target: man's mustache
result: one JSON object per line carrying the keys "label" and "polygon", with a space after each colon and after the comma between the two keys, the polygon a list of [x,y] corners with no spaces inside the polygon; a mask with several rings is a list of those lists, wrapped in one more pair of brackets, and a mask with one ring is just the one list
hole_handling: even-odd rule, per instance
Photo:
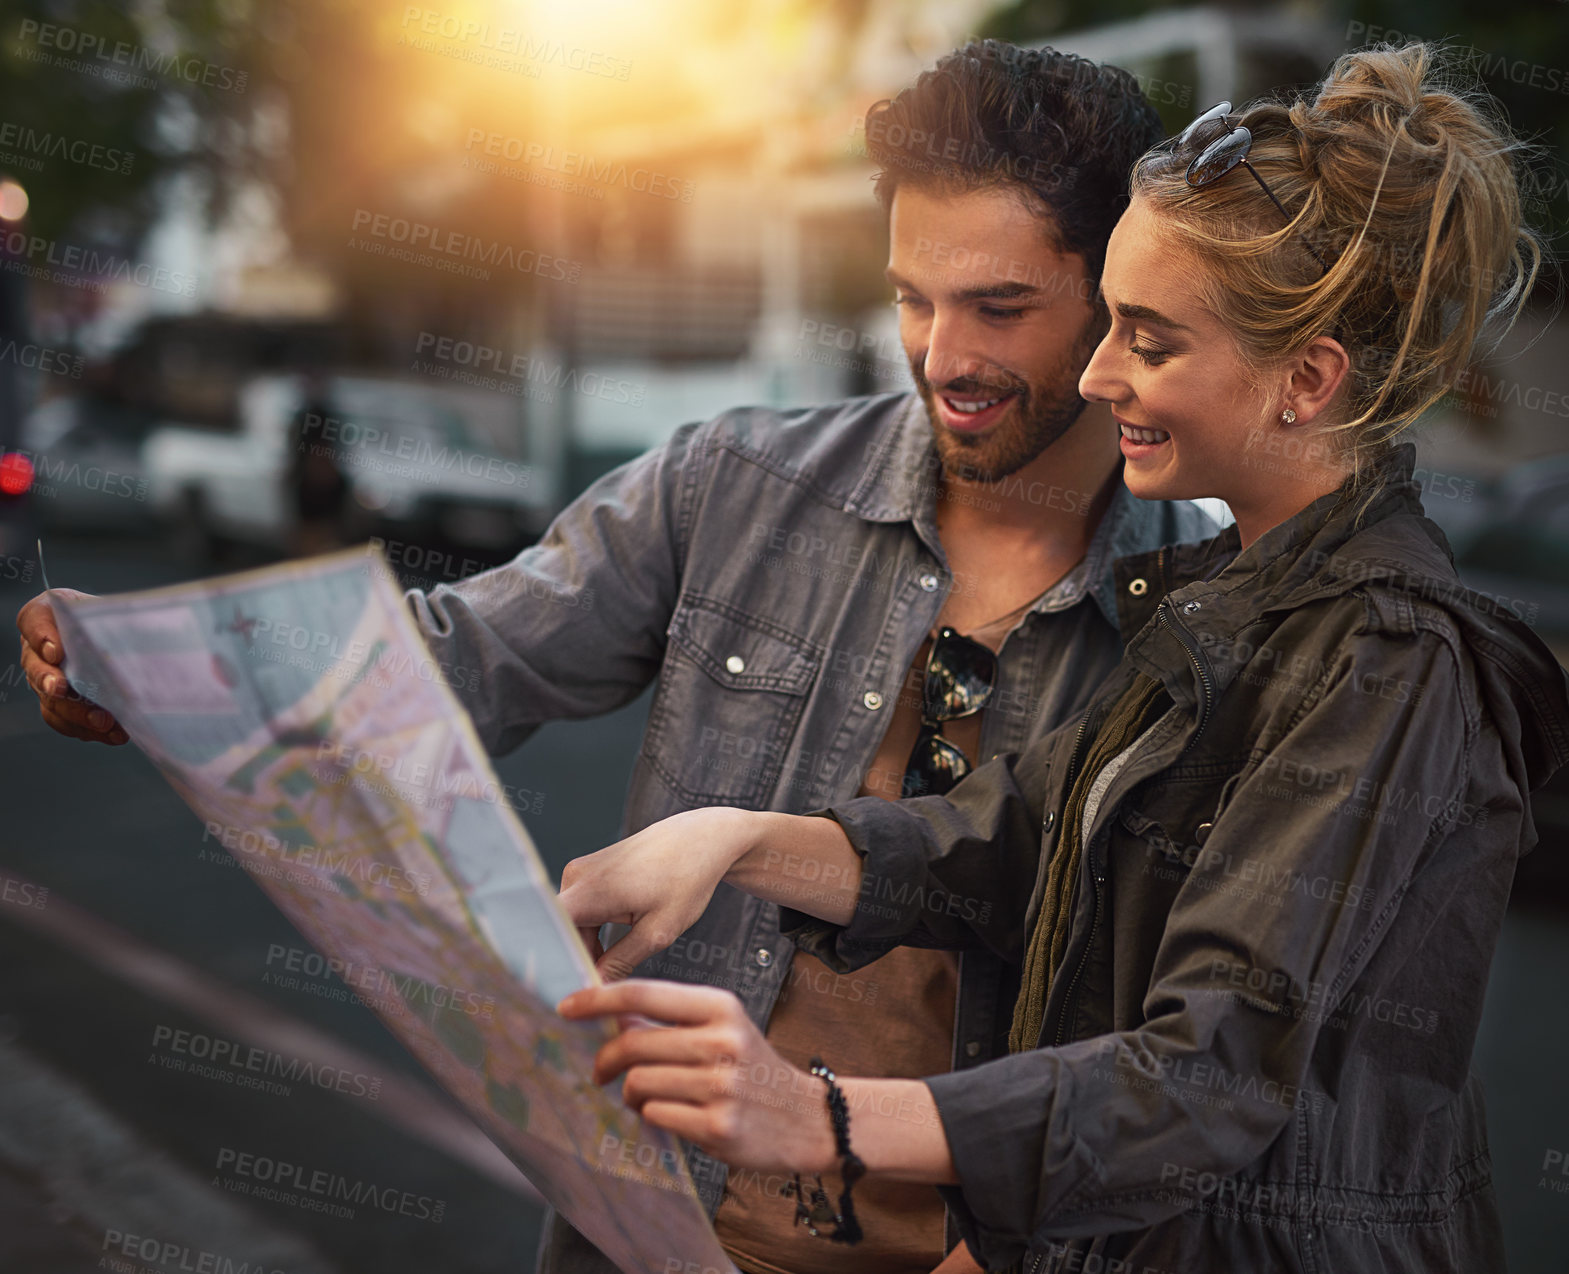
{"label": "man's mustache", "polygon": [[1028,386],[1022,379],[1014,378],[994,382],[980,380],[973,377],[960,377],[934,384],[917,365],[912,367],[917,386],[924,391],[957,396],[1001,396],[1005,394],[1027,392]]}

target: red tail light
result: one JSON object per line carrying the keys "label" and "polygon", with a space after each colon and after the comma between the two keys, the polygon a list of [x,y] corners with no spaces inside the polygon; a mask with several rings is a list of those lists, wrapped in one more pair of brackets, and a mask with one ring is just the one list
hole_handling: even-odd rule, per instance
{"label": "red tail light", "polygon": [[0,455],[0,496],[18,496],[26,493],[32,486],[35,472],[33,463],[28,457],[20,453],[13,452]]}

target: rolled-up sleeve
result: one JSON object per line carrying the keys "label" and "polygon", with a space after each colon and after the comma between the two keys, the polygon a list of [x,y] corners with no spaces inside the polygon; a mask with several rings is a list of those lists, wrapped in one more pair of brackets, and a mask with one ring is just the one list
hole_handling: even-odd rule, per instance
{"label": "rolled-up sleeve", "polygon": [[1015,964],[1022,959],[1025,915],[1040,863],[1042,810],[1049,761],[1061,731],[1045,737],[1024,753],[1002,755],[977,768],[947,794],[893,802],[868,796],[816,813],[837,820],[864,864],[855,914],[848,925],[838,926],[782,906],[781,929],[799,946],[839,972],[851,971],[899,946],[956,949],[982,947]]}
{"label": "rolled-up sleeve", "polygon": [[510,751],[546,721],[596,716],[631,701],[657,674],[679,590],[687,530],[706,461],[704,426],[686,425],[667,444],[600,478],[557,517],[541,540],[504,565],[429,591],[411,590],[405,595],[428,646],[493,756]]}

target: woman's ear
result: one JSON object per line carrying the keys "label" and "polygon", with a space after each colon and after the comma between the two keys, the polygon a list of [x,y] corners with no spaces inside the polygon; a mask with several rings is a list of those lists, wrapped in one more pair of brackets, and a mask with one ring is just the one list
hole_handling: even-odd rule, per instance
{"label": "woman's ear", "polygon": [[1350,359],[1344,347],[1332,337],[1320,336],[1307,345],[1288,368],[1289,373],[1284,406],[1294,411],[1296,424],[1310,424],[1332,404],[1345,381],[1350,368]]}

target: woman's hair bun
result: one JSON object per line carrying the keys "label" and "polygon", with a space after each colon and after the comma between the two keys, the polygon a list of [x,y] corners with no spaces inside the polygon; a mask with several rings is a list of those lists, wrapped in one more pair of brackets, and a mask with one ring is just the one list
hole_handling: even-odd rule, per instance
{"label": "woman's hair bun", "polygon": [[1480,340],[1504,331],[1523,305],[1544,257],[1543,243],[1523,218],[1520,184],[1527,149],[1513,137],[1491,97],[1467,87],[1438,45],[1379,46],[1342,55],[1317,89],[1288,100],[1264,100],[1235,112],[1233,121],[1249,127],[1254,139],[1249,157],[1292,218],[1288,225],[1246,173],[1194,189],[1183,178],[1188,157],[1163,148],[1146,155],[1134,172],[1133,193],[1154,203],[1164,228],[1205,263],[1209,303],[1235,333],[1246,362],[1259,369],[1319,336],[1332,336],[1346,347],[1353,365],[1344,432],[1354,457],[1382,444],[1446,394],[1465,371]]}

